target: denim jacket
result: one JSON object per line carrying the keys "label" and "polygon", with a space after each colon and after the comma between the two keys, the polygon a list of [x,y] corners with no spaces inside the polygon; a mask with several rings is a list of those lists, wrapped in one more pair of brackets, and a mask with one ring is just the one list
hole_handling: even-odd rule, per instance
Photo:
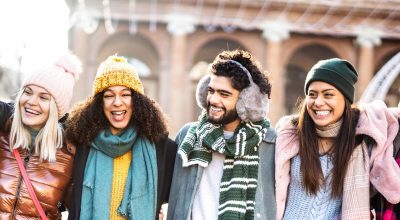
{"label": "denim jacket", "polygon": [[[274,177],[275,173],[274,168],[275,143],[276,133],[272,127],[268,129],[267,134],[259,148],[260,163],[258,171],[258,182],[256,191],[255,208],[255,219],[266,220],[275,220],[276,207],[275,194],[275,184]],[[167,220],[191,220],[191,215],[192,207],[196,193],[199,187],[200,182],[204,169],[202,166],[194,165],[187,167],[182,167],[182,162],[181,158],[178,154],[175,161],[174,173],[170,193],[167,217]],[[178,147],[183,140],[191,124],[186,124],[180,131],[177,136],[176,140]]]}

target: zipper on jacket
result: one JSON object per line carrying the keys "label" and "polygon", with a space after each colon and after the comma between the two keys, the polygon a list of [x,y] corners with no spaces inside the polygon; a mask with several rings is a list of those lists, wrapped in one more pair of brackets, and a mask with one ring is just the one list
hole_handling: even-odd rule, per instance
{"label": "zipper on jacket", "polygon": [[[19,179],[16,195],[16,200],[14,204],[12,212],[11,219],[14,219],[15,217],[16,208],[18,203],[19,198],[22,184],[23,179],[22,174],[21,174],[19,178]],[[24,159],[24,166],[26,169],[26,166],[30,159],[30,154],[27,150],[27,154]]]}

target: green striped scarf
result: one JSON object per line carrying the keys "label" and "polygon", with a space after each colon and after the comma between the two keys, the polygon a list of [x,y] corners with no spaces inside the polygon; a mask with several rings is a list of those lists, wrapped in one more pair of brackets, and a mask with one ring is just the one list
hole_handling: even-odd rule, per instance
{"label": "green striped scarf", "polygon": [[270,124],[268,120],[263,120],[259,122],[255,123],[250,122],[246,123],[242,122],[239,128],[229,140],[224,138],[222,126],[213,124],[208,122],[204,112],[197,123],[191,126],[180,146],[178,152],[182,158],[184,167],[196,164],[206,168],[212,159],[212,151],[216,151],[225,155],[224,167],[220,190],[218,216],[218,220],[246,219],[253,220],[254,218],[255,196],[257,184],[259,159],[258,148],[264,137]]}

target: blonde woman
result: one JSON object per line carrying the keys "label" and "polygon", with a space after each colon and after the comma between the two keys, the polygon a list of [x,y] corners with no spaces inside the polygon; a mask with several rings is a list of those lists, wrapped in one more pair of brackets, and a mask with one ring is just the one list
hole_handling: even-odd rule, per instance
{"label": "blonde woman", "polygon": [[[73,155],[63,142],[63,132],[62,119],[68,110],[72,95],[74,85],[80,71],[80,63],[78,59],[69,53],[65,53],[55,63],[40,69],[24,81],[13,105],[0,101],[0,194],[1,198],[0,211],[0,219],[41,219],[39,212],[40,206],[47,219],[61,219],[60,211],[64,203],[67,189],[70,186],[73,160]],[[22,176],[23,172],[17,164],[18,156],[22,160],[27,176],[31,184],[28,184]],[[29,185],[31,185],[39,203],[38,207],[34,205],[34,200],[28,189]]]}

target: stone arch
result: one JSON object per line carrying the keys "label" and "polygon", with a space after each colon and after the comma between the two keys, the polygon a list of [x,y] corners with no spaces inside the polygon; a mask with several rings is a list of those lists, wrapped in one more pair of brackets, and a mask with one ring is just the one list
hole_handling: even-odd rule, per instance
{"label": "stone arch", "polygon": [[282,65],[285,66],[291,61],[292,54],[293,54],[301,48],[311,45],[320,45],[332,51],[336,56],[349,61],[355,64],[356,60],[356,56],[355,51],[353,47],[353,43],[350,39],[347,41],[343,39],[324,38],[312,36],[294,36],[291,38],[296,39],[291,41],[285,42],[284,46],[283,55],[283,60]]}
{"label": "stone arch", "polygon": [[246,50],[246,48],[239,42],[233,39],[229,38],[216,38],[206,42],[206,43],[202,45],[202,47],[197,50],[192,63],[196,63],[202,61],[208,62],[208,63],[212,62],[216,55],[222,51],[223,50],[228,50],[241,49]]}
{"label": "stone arch", "polygon": [[318,44],[307,44],[302,47],[298,48],[291,56],[288,63],[285,66],[285,71],[284,73],[286,77],[285,92],[286,95],[285,100],[285,109],[288,113],[292,113],[296,110],[296,106],[299,100],[299,98],[303,97],[304,91],[304,83],[307,73],[312,66],[320,60],[325,59],[333,58],[338,56],[334,51],[324,45]]}
{"label": "stone arch", "polygon": [[[190,45],[191,51],[188,52],[188,61],[190,65],[195,65],[195,58],[201,49],[202,50],[208,44],[211,42],[217,41],[222,39],[231,42],[235,42],[240,45],[240,48],[227,47],[227,45],[220,49],[228,50],[227,49],[233,50],[234,49],[241,49],[246,50],[250,52],[258,58],[262,59],[261,58],[263,54],[263,48],[257,47],[254,45],[259,45],[259,43],[263,43],[258,34],[249,33],[235,32],[235,34],[223,32],[216,32],[210,33],[200,30],[194,35],[190,35]],[[216,53],[214,56],[218,54]]]}
{"label": "stone arch", "polygon": [[400,51],[400,44],[393,42],[389,40],[390,41],[384,42],[378,47],[374,48],[374,67],[375,73],[386,63],[388,62],[390,58],[394,56],[396,53]]}
{"label": "stone arch", "polygon": [[[193,97],[192,104],[194,110],[191,117],[194,121],[199,114],[200,116],[201,109],[197,105],[195,98],[195,93],[197,84],[200,78],[207,72],[208,64],[212,62],[217,54],[224,50],[231,49],[229,50],[240,49],[246,50],[246,48],[239,42],[231,38],[221,37],[217,38],[210,39],[202,45],[202,47],[197,50],[193,58],[193,65],[190,69],[189,76],[191,80],[191,97]],[[226,48],[228,44],[229,48]]]}
{"label": "stone arch", "polygon": [[[149,40],[144,36],[138,33],[132,35],[127,32],[118,32],[115,34],[111,35],[101,43],[96,56],[96,61],[97,66],[109,56],[115,54],[117,54],[126,57],[137,69],[139,73],[140,77],[145,89],[145,93],[150,97],[154,99],[158,99],[158,81],[160,69],[159,64],[159,53],[150,40]],[[143,71],[146,69],[150,70],[146,75]]]}
{"label": "stone arch", "polygon": [[390,60],[383,65],[368,85],[361,98],[359,102],[369,102],[375,100],[384,100],[388,106],[396,106],[400,101],[400,52],[397,52],[394,56],[390,58]]}
{"label": "stone arch", "polygon": [[376,60],[374,71],[375,75],[386,63],[388,63],[390,59],[394,57],[399,51],[400,53],[400,47],[398,48],[387,48],[387,49],[383,51],[378,55],[377,56],[375,60]]}

